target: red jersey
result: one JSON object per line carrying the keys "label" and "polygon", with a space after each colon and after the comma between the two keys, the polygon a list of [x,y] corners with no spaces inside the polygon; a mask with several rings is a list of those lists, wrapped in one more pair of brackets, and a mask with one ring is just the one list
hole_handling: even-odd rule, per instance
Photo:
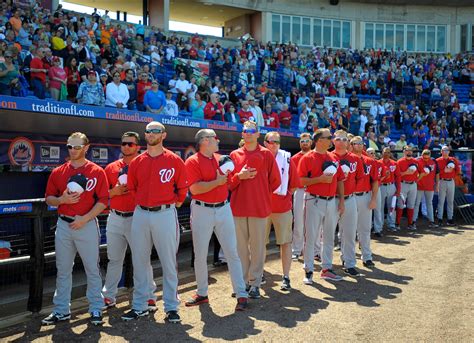
{"label": "red jersey", "polygon": [[424,173],[428,172],[428,175],[423,176],[417,183],[417,189],[421,191],[434,191],[435,179],[436,175],[438,172],[438,167],[436,161],[430,157],[426,162],[421,156],[418,160],[421,167]]}
{"label": "red jersey", "polygon": [[344,180],[345,176],[340,167],[339,162],[331,153],[326,153],[322,154],[312,150],[303,156],[300,161],[298,169],[299,176],[313,178],[322,176],[325,169],[330,166],[336,167],[336,172],[333,177],[331,183],[318,183],[307,186],[306,191],[312,195],[325,196],[335,196],[337,191],[337,182]]}
{"label": "red jersey", "polygon": [[267,114],[266,112],[263,113],[264,125],[266,127],[279,128],[280,126],[279,119],[277,114],[273,112],[271,114]]}
{"label": "red jersey", "polygon": [[137,157],[130,163],[128,173],[128,188],[135,196],[135,204],[148,207],[154,207],[166,204],[173,204],[177,202],[183,202],[186,196],[188,187],[186,172],[183,160],[177,155],[168,149],[164,149],[163,153],[154,157],[145,152]]}
{"label": "red jersey", "polygon": [[[198,152],[188,158],[185,162],[186,171],[188,179],[189,186],[199,182],[205,182],[214,181],[217,176],[217,171],[219,167],[218,160],[220,156],[215,154],[210,158]],[[228,185],[224,184],[216,187],[205,193],[194,195],[192,193],[192,199],[194,199],[210,203],[219,203],[225,201],[228,196]]]}
{"label": "red jersey", "polygon": [[[453,157],[443,158],[444,157],[440,157],[436,159],[436,160],[439,170],[439,177],[442,179],[454,179],[454,177],[458,174],[460,174],[460,168],[459,163],[457,159]],[[455,165],[453,169],[451,169],[448,173],[447,164],[451,162]]]}
{"label": "red jersey", "polygon": [[[37,69],[46,69],[46,68],[42,60],[36,57],[32,59],[30,63],[30,68]],[[31,72],[31,79],[38,79],[44,84],[46,81],[46,73],[44,72]]]}
{"label": "red jersey", "polygon": [[279,119],[280,125],[286,127],[290,127],[291,125],[292,116],[290,112],[288,111],[281,111],[279,115]]}
{"label": "red jersey", "polygon": [[58,214],[74,217],[76,215],[86,215],[94,206],[98,201],[106,206],[108,205],[108,190],[109,188],[106,175],[104,171],[101,167],[90,161],[86,160],[85,164],[78,168],[74,168],[69,161],[53,170],[48,180],[45,197],[52,196],[58,197],[62,195],[68,184],[70,177],[81,173],[87,180],[84,192],[81,193],[79,202],[74,204],[61,204],[58,208]]}
{"label": "red jersey", "polygon": [[243,108],[238,111],[238,115],[240,116],[240,122],[243,123],[249,120],[250,120],[251,117],[253,117],[253,113],[250,110],[246,111]]}
{"label": "red jersey", "polygon": [[406,172],[408,168],[412,167],[416,167],[416,171],[414,173],[405,175],[403,177],[401,174],[401,181],[404,182],[416,182],[418,179],[419,174],[423,172],[422,169],[419,164],[419,161],[413,158],[406,159],[404,156],[397,161],[397,164],[399,168],[400,173]]}
{"label": "red jersey", "polygon": [[[253,217],[264,218],[269,216],[272,212],[271,203],[271,194],[281,185],[281,178],[277,163],[272,153],[261,145],[257,145],[257,148],[253,151],[248,151],[245,146],[232,152],[230,156],[234,163],[235,167],[230,179],[231,201],[231,207],[234,216],[243,217]],[[258,171],[254,179],[240,180],[237,175],[245,165],[250,168],[254,168]]]}
{"label": "red jersey", "polygon": [[301,186],[296,166],[293,160],[290,159],[287,194],[283,196],[284,195],[280,195],[273,193],[272,196],[272,213],[284,213],[290,211],[292,208],[292,193],[289,192],[292,189],[300,188]]}
{"label": "red jersey", "polygon": [[391,159],[381,159],[380,161],[384,164],[385,168],[385,175],[380,181],[381,184],[388,184],[395,183],[396,188],[398,193],[400,189],[400,172],[398,167],[397,162]]}
{"label": "red jersey", "polygon": [[297,168],[297,169],[299,168],[299,164],[301,160],[301,158],[306,154],[301,151],[297,153],[291,157],[291,160],[294,161]]}
{"label": "red jersey", "polygon": [[[117,160],[106,166],[105,171],[110,188],[114,188],[118,183],[118,176],[124,174],[128,174],[128,166],[122,159]],[[121,212],[133,212],[135,207],[135,200],[133,195],[130,191],[128,193],[120,195],[115,196],[110,199],[110,209],[117,210]]]}
{"label": "red jersey", "polygon": [[[215,115],[219,116],[214,120],[224,121],[224,113],[225,111],[223,106],[219,101],[215,104],[211,103],[213,102],[208,102],[205,107],[204,110],[204,118],[209,120],[213,120]],[[219,111],[221,112],[216,112]]]}
{"label": "red jersey", "polygon": [[359,159],[362,163],[364,173],[362,177],[356,180],[356,187],[355,192],[358,193],[363,192],[367,192],[372,190],[372,184],[375,180],[377,183],[379,178],[378,173],[378,163],[373,159],[369,157],[362,154]]}
{"label": "red jersey", "polygon": [[331,153],[339,162],[342,171],[343,171],[345,179],[344,180],[344,195],[347,196],[353,194],[355,190],[357,179],[363,178],[364,172],[363,166],[357,155],[349,152],[344,155],[338,155],[335,151]]}

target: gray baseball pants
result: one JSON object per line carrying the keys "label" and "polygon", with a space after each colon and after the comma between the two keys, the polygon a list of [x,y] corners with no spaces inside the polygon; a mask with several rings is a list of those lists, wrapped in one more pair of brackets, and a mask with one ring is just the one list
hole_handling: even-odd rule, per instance
{"label": "gray baseball pants", "polygon": [[[406,203],[406,207],[410,209],[414,209],[417,193],[417,184],[415,183],[410,184],[402,182],[401,185],[401,193],[405,198]],[[397,204],[398,208],[403,208],[401,197],[398,198]]]}
{"label": "gray baseball pants", "polygon": [[396,188],[395,184],[389,184],[385,185],[381,184],[379,188],[379,193],[377,197],[377,207],[374,211],[374,232],[382,232],[384,221],[384,209],[387,208],[387,222],[390,228],[395,227],[394,209],[391,210],[391,206],[392,198],[396,192]]}
{"label": "gray baseball pants", "polygon": [[344,263],[345,268],[352,268],[356,266],[356,243],[357,221],[358,218],[357,211],[356,195],[352,195],[344,201],[345,209],[343,215],[339,219],[339,231],[341,246],[341,251],[342,255],[341,258]]}
{"label": "gray baseball pants", "polygon": [[447,216],[448,220],[453,220],[454,204],[455,185],[454,180],[445,181],[447,180],[439,180],[438,207],[438,219],[442,219],[444,211],[444,202],[447,201]]}
{"label": "gray baseball pants", "polygon": [[431,222],[435,221],[434,220],[433,207],[433,201],[434,191],[426,191],[418,190],[416,199],[415,204],[413,219],[414,223],[416,221],[418,217],[419,209],[423,197],[424,197],[426,205],[428,220]]}
{"label": "gray baseball pants", "polygon": [[357,232],[359,239],[362,254],[362,258],[363,262],[367,261],[372,260],[372,254],[370,246],[371,235],[371,231],[372,211],[369,207],[370,199],[371,201],[372,192],[369,192],[362,195],[356,195],[357,211]]}
{"label": "gray baseball pants", "polygon": [[[304,217],[305,195],[305,188],[299,188],[294,191],[293,197],[293,211],[294,221],[293,232],[292,249],[292,253],[300,255],[303,252],[305,235],[304,228]],[[315,255],[320,255],[321,251],[321,237],[318,237],[315,241],[314,247],[314,251]]]}

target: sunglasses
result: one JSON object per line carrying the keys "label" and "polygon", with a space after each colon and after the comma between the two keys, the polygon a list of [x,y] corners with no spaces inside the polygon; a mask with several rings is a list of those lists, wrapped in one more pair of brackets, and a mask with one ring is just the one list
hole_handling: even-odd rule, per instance
{"label": "sunglasses", "polygon": [[150,133],[156,134],[163,133],[163,130],[159,128],[155,129],[146,129],[145,132],[147,134],[152,134]]}
{"label": "sunglasses", "polygon": [[124,146],[132,147],[137,145],[136,143],[130,142],[122,142],[121,145]]}
{"label": "sunglasses", "polygon": [[216,138],[214,139],[218,140],[218,137],[215,135],[211,136],[203,136],[203,138]]}
{"label": "sunglasses", "polygon": [[86,145],[75,145],[67,144],[67,146],[68,150],[72,150],[72,149],[76,150],[80,150]]}
{"label": "sunglasses", "polygon": [[12,58],[12,56],[5,55],[4,58]]}
{"label": "sunglasses", "polygon": [[312,141],[309,139],[304,139],[299,141],[301,142],[299,143],[308,143]]}
{"label": "sunglasses", "polygon": [[348,138],[346,137],[337,137],[333,140],[338,141],[347,142],[348,140]]}
{"label": "sunglasses", "polygon": [[269,140],[265,140],[265,142],[267,142],[269,144],[280,144],[280,141],[278,140],[272,140],[274,141]]}
{"label": "sunglasses", "polygon": [[243,130],[242,132],[246,134],[254,134],[258,131],[255,129],[243,129]]}
{"label": "sunglasses", "polygon": [[323,136],[319,138],[321,139],[325,139],[329,140],[332,139],[332,136]]}
{"label": "sunglasses", "polygon": [[352,145],[363,145],[363,142],[354,142],[352,143],[350,144]]}

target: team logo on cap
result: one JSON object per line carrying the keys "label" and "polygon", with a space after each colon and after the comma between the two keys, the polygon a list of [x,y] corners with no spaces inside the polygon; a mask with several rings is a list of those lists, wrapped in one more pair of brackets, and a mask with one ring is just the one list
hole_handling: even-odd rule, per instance
{"label": "team logo on cap", "polygon": [[80,194],[84,192],[86,190],[88,181],[86,177],[81,174],[77,174],[70,177],[67,184],[67,188],[70,193],[74,193],[76,192]]}
{"label": "team logo on cap", "polygon": [[428,174],[431,173],[432,170],[430,166],[425,166],[424,168],[424,172]]}
{"label": "team logo on cap", "polygon": [[451,161],[447,163],[446,168],[453,169],[455,166],[454,162],[452,161]]}
{"label": "team logo on cap", "polygon": [[408,169],[412,171],[416,171],[418,169],[416,164],[410,164]]}
{"label": "team logo on cap", "polygon": [[348,177],[347,176],[351,170],[351,164],[346,160],[341,160],[340,163],[341,168],[346,177]]}
{"label": "team logo on cap", "polygon": [[120,185],[125,185],[127,184],[128,176],[128,164],[121,169],[120,170],[118,175],[118,181]]}
{"label": "team logo on cap", "polygon": [[228,174],[226,173],[231,172],[234,170],[235,166],[230,156],[226,155],[222,155],[219,159],[218,164],[219,162],[219,170],[224,174]]}
{"label": "team logo on cap", "polygon": [[325,161],[323,164],[322,168],[323,172],[324,175],[333,176],[337,171],[338,164],[335,162],[329,161]]}

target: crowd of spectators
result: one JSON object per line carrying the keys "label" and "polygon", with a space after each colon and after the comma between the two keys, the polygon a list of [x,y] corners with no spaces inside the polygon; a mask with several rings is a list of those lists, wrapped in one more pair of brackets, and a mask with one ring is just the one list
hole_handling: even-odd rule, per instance
{"label": "crowd of spectators", "polygon": [[[39,99],[51,98],[55,100],[144,111],[175,116],[179,113],[197,118],[241,123],[249,119],[262,126],[312,132],[318,128],[342,129],[363,136],[368,146],[380,151],[385,145],[395,148],[407,143],[419,148],[436,149],[445,143],[454,148],[473,147],[472,114],[474,110],[474,86],[470,90],[468,103],[460,104],[453,84],[472,84],[474,58],[468,54],[414,54],[401,51],[334,49],[319,47],[304,50],[293,44],[263,44],[250,38],[231,48],[223,48],[217,40],[213,42],[196,34],[186,39],[171,33],[167,35],[156,27],[112,21],[106,12],[102,16],[95,11],[90,15],[81,15],[63,10],[60,4],[53,13],[41,7],[40,1],[32,1],[24,7],[16,7],[15,1],[5,1],[0,6],[0,93],[4,95],[24,96],[32,92]],[[206,76],[192,64],[192,60],[210,63],[210,75]],[[167,77],[166,70],[172,70],[174,75]],[[372,96],[369,102],[364,101],[366,95]],[[340,98],[328,102],[328,97]],[[180,63],[178,56],[188,62]]]}

